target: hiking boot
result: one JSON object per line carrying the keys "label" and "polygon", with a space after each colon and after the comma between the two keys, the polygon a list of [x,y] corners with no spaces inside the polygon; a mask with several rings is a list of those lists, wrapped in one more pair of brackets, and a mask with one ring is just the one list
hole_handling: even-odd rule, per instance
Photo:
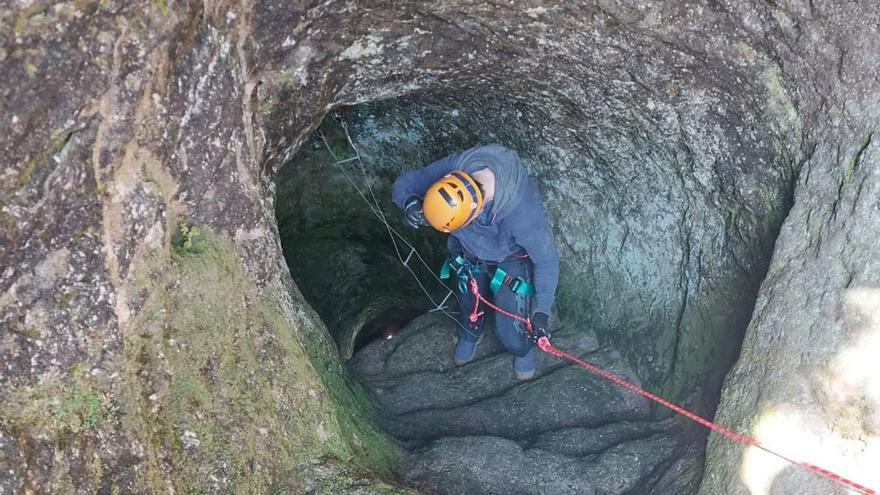
{"label": "hiking boot", "polygon": [[532,379],[534,377],[536,369],[534,348],[530,348],[527,354],[524,357],[514,356],[514,369],[517,380],[523,381]]}
{"label": "hiking boot", "polygon": [[482,333],[476,341],[468,341],[460,337],[458,339],[454,353],[454,362],[456,366],[462,366],[473,360],[477,346],[479,345],[483,337]]}

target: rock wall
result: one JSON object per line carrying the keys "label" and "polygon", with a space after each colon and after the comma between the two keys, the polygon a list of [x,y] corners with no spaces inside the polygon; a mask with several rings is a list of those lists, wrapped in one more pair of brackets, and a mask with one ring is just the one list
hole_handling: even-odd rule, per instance
{"label": "rock wall", "polygon": [[[764,34],[784,68],[798,80],[795,100],[806,126],[800,153],[802,163],[793,205],[779,236],[770,268],[761,290],[739,360],[727,378],[716,419],[755,436],[759,441],[791,457],[823,466],[876,490],[880,485],[876,467],[880,461],[880,383],[875,364],[880,333],[880,250],[880,151],[876,137],[880,119],[879,41],[876,19],[880,9],[875,3],[814,2],[805,5],[789,2],[750,14],[752,31]],[[776,493],[852,493],[838,484],[788,464],[757,449],[743,447],[713,436],[709,443],[706,469],[701,494]]]}
{"label": "rock wall", "polygon": [[[0,364],[0,493],[111,493],[321,491],[332,493],[357,482],[363,468],[386,474],[397,450],[366,421],[365,403],[347,379],[324,327],[292,285],[278,242],[270,185],[263,171],[266,146],[256,119],[251,39],[255,12],[249,3],[106,2],[22,2],[0,6],[0,93],[2,97],[0,200]],[[380,482],[372,482],[376,491],[387,491]]]}
{"label": "rock wall", "polygon": [[[0,326],[0,489],[54,492],[188,490],[342,490],[361,466],[380,472],[394,462],[394,448],[370,424],[356,385],[350,386],[325,328],[299,295],[284,264],[273,214],[274,177],[330,108],[414,94],[411,116],[430,115],[418,101],[452,111],[456,97],[471,111],[455,139],[386,144],[418,144],[420,161],[447,151],[491,122],[474,112],[490,107],[523,124],[507,126],[498,140],[541,143],[523,150],[545,189],[568,264],[559,309],[573,324],[595,327],[603,340],[621,347],[640,376],[668,392],[692,397],[717,386],[722,370],[715,361],[733,361],[757,285],[796,176],[795,202],[752,322],[743,357],[728,382],[720,418],[748,431],[777,404],[798,411],[811,435],[870,465],[876,442],[876,379],[849,367],[873,343],[876,277],[877,6],[872,2],[565,2],[323,2],[107,2],[29,2],[0,6],[0,102],[4,116],[0,124]],[[704,493],[742,490],[740,449],[712,442]],[[775,481],[778,490],[813,491],[815,478],[789,471]],[[599,218],[608,228],[591,236],[574,236]]]}

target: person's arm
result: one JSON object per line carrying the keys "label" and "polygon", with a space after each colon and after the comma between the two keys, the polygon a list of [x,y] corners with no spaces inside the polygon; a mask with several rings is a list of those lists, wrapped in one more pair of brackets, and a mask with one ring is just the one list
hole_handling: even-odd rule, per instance
{"label": "person's arm", "polygon": [[456,168],[457,160],[461,153],[455,153],[427,165],[421,168],[409,171],[401,175],[397,178],[392,186],[392,200],[400,209],[405,209],[406,203],[409,198],[413,196],[422,197],[429,186]]}
{"label": "person's arm", "polygon": [[559,276],[559,257],[546,213],[540,201],[540,195],[537,199],[527,206],[528,212],[523,214],[517,223],[518,228],[514,230],[514,241],[525,249],[533,264],[534,272],[535,305],[534,312],[544,313],[549,316],[554,302]]}

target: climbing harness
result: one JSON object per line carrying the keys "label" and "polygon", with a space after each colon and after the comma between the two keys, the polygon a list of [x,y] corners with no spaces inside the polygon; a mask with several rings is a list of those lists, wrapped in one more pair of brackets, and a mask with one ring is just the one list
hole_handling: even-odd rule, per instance
{"label": "climbing harness", "polygon": [[515,277],[508,275],[500,266],[497,267],[494,275],[490,283],[490,290],[493,294],[497,294],[498,290],[503,286],[508,288],[515,293],[523,296],[530,297],[534,294],[534,290],[531,284],[521,277]]}
{"label": "climbing harness", "polygon": [[447,279],[451,276],[451,272],[455,271],[457,275],[461,270],[471,263],[463,256],[459,255],[453,258],[449,257],[446,259],[441,267],[439,275],[441,279]]}
{"label": "climbing harness", "polygon": [[[755,447],[786,461],[849,487],[866,495],[878,495],[878,492],[831,471],[804,461],[799,461],[778,452],[762,444],[755,438],[735,431],[700,416],[657,395],[651,393],[631,383],[616,375],[554,347],[547,337],[541,336],[536,343],[541,350],[558,358],[567,360],[694,421],[699,424],[736,442]],[[365,168],[360,155],[350,136],[345,122],[339,119],[349,144],[355,152],[355,157],[342,160],[338,159],[323,134],[320,135],[335,163],[378,219],[385,225],[400,261],[408,270],[431,302],[435,307],[431,311],[439,311],[462,327],[464,326],[446,310],[445,303],[455,293],[449,289],[443,300],[437,303],[409,265],[411,258],[415,255],[440,284],[450,276],[450,269],[454,269],[451,259],[446,261],[439,277],[434,273],[412,244],[389,224],[369,184]],[[473,325],[484,313],[478,309],[480,302],[498,313],[523,323],[529,336],[534,332],[530,318],[507,311],[490,302],[480,293],[478,284],[475,278],[469,276],[468,287],[474,298],[474,306],[468,318]],[[352,180],[341,166],[344,162],[358,161],[373,202],[371,202],[357,184]],[[513,286],[518,290],[533,290],[524,280],[516,284],[516,279],[508,280],[507,274],[498,269],[492,281],[499,277],[500,285]],[[397,243],[398,239],[411,250],[404,259]],[[476,266],[466,267],[473,271]],[[468,273],[466,269],[459,272]],[[445,269],[446,277],[442,277]]]}
{"label": "climbing harness", "polygon": [[460,255],[453,258],[447,258],[441,268],[439,276],[442,281],[450,278],[453,271],[456,273],[458,291],[462,293],[467,291],[467,285],[469,277],[482,271],[478,264],[473,263],[465,257]]}
{"label": "climbing harness", "polygon": [[[445,280],[450,278],[453,271],[457,274],[459,291],[464,292],[468,291],[468,275],[482,272],[479,264],[474,263],[463,256],[459,255],[453,258],[451,257],[445,260],[440,270],[439,275],[440,279]],[[501,287],[506,287],[515,293],[526,297],[530,297],[534,295],[534,287],[523,278],[511,276],[501,267],[497,266],[489,285],[490,290],[494,296]]]}

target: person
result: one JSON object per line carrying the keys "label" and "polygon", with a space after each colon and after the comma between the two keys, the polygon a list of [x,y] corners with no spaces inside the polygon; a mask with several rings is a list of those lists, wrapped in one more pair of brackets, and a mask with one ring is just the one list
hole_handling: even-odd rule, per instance
{"label": "person", "polygon": [[413,228],[429,225],[436,229],[450,234],[447,241],[449,254],[448,267],[456,272],[456,290],[460,305],[458,338],[454,351],[454,363],[460,366],[471,361],[483,336],[484,306],[471,292],[471,280],[475,280],[479,293],[488,298],[494,296],[494,304],[507,311],[525,317],[531,315],[533,332],[529,336],[524,323],[499,313],[495,315],[495,334],[505,350],[514,356],[514,371],[519,380],[530,380],[535,374],[535,344],[541,336],[550,337],[549,317],[555,297],[559,273],[559,258],[540,192],[525,170],[517,153],[496,143],[461,151],[399,176],[392,185],[392,201],[404,211],[404,223]]}

